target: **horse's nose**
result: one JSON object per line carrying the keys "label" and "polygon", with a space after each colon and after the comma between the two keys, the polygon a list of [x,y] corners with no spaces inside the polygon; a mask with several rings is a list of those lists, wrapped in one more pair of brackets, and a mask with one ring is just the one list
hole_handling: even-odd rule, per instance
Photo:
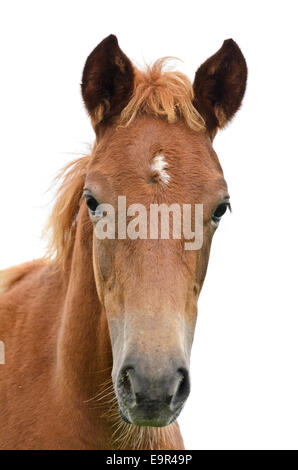
{"label": "horse's nose", "polygon": [[119,375],[117,390],[120,408],[122,413],[127,420],[134,424],[145,426],[164,426],[169,424],[176,419],[181,409],[189,394],[190,390],[189,374],[187,368],[183,365],[176,367],[169,368],[162,374],[158,374],[157,378],[151,373],[145,373],[146,368],[141,368],[135,365],[126,365],[122,369]]}

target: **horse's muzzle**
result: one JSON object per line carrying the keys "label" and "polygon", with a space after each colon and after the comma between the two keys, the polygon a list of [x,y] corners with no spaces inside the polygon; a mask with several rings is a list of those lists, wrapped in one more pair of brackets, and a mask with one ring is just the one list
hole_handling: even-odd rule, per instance
{"label": "horse's muzzle", "polygon": [[[146,372],[146,367],[141,369],[136,365],[127,364],[123,367],[118,375],[116,391],[122,419],[136,425],[143,426],[150,426],[159,427],[171,424],[178,416],[190,392],[189,374],[187,369],[184,365],[179,367],[169,367],[167,371],[162,374],[157,374]],[[158,368],[158,364],[156,364],[156,369]]]}

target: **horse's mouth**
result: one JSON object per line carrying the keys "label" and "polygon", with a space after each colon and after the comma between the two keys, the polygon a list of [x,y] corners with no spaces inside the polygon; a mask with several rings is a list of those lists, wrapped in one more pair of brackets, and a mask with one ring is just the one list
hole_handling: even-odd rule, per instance
{"label": "horse's mouth", "polygon": [[167,426],[174,422],[180,413],[189,394],[190,388],[188,369],[186,367],[174,368],[174,372],[166,370],[161,377],[150,379],[145,375],[139,372],[138,365],[131,365],[122,368],[117,376],[116,382],[114,386],[118,403],[119,413],[123,421],[133,425],[145,427],[162,427]]}
{"label": "horse's mouth", "polygon": [[174,412],[167,410],[161,410],[158,412],[151,412],[143,409],[131,411],[123,411],[122,407],[119,406],[119,414],[121,418],[125,423],[137,426],[148,427],[164,427],[169,425],[173,423],[178,417],[183,407],[182,406]]}

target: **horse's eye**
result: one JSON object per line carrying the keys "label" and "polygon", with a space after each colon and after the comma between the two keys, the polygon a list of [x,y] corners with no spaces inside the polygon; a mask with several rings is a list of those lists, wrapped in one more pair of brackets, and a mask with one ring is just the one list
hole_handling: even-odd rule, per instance
{"label": "horse's eye", "polygon": [[229,208],[230,208],[230,204],[228,202],[224,202],[219,205],[213,213],[212,216],[212,220],[217,223],[219,222],[222,217],[225,213],[228,207]]}
{"label": "horse's eye", "polygon": [[94,215],[96,210],[99,205],[99,204],[96,199],[91,196],[92,195],[87,195],[86,198],[86,203],[92,215]]}

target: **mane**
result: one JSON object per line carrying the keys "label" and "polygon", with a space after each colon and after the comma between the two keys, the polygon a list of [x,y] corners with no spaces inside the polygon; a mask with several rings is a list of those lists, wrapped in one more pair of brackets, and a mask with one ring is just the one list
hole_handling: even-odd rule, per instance
{"label": "mane", "polygon": [[[128,127],[138,115],[145,114],[154,115],[167,120],[171,124],[182,118],[190,128],[196,131],[202,131],[206,127],[203,119],[193,105],[193,88],[187,76],[180,72],[164,70],[165,66],[170,58],[163,58],[158,60],[151,66],[147,66],[144,72],[135,68],[135,82],[133,95],[121,114],[118,125]],[[87,155],[69,163],[58,175],[56,181],[62,180],[54,207],[45,229],[45,233],[49,235],[47,257],[59,263],[63,263],[67,258],[73,247],[76,229],[76,221],[79,210],[80,202],[88,166],[91,160],[91,156]],[[102,119],[103,111],[99,106],[96,114],[98,123]]]}
{"label": "mane", "polygon": [[[151,66],[147,66],[144,71],[134,68],[134,89],[132,97],[120,115],[119,126],[128,126],[139,114],[149,114],[166,119],[169,123],[173,123],[182,118],[190,128],[196,131],[202,131],[205,127],[205,121],[193,105],[194,94],[192,85],[188,77],[181,72],[168,70],[165,69],[168,62],[171,57],[166,57],[158,60]],[[99,124],[103,118],[105,106],[100,104],[96,112],[95,124]]]}
{"label": "mane", "polygon": [[91,155],[86,155],[69,163],[60,171],[55,180],[55,182],[63,180],[57,192],[55,205],[49,218],[43,234],[48,236],[48,244],[46,258],[53,259],[58,264],[63,264],[72,250],[76,232],[76,224],[84,185],[87,173],[88,166],[91,159]]}

